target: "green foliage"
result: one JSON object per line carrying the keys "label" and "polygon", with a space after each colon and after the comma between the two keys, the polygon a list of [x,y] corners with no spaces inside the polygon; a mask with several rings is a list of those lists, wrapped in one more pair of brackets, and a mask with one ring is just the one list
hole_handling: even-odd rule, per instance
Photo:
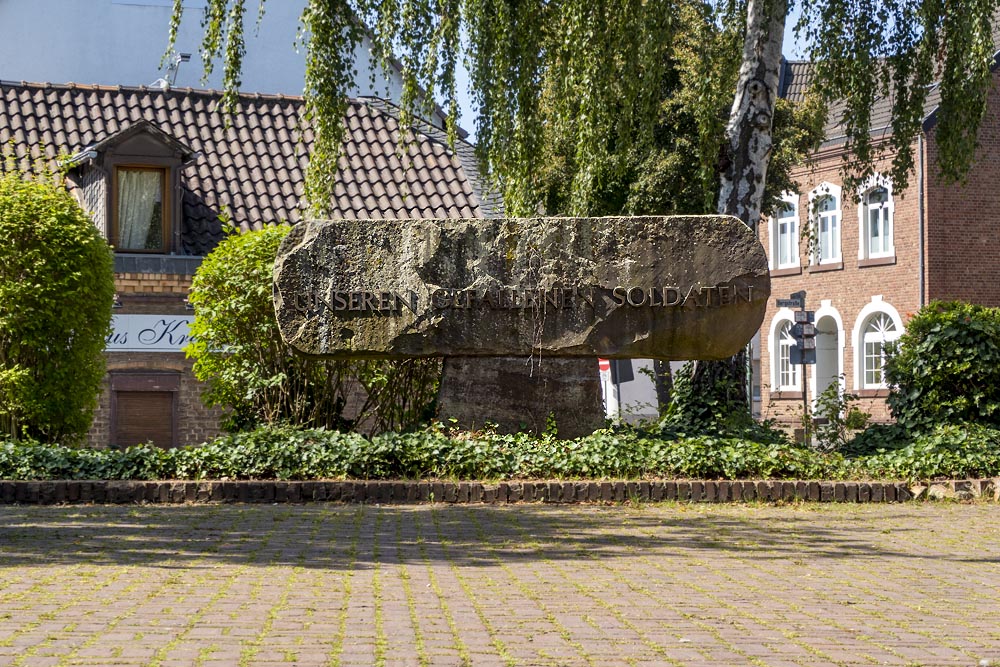
{"label": "green foliage", "polygon": [[864,430],[859,432],[841,448],[841,452],[850,456],[865,456],[880,452],[891,451],[909,446],[912,441],[908,432],[897,424],[871,424]]}
{"label": "green foliage", "polygon": [[839,382],[832,382],[820,393],[816,400],[815,416],[824,421],[816,426],[814,446],[823,451],[836,451],[842,449],[854,436],[857,432],[862,431],[867,427],[871,415],[862,411],[855,405],[859,396],[841,391]]}
{"label": "green foliage", "polygon": [[968,424],[942,425],[913,440],[881,433],[881,442],[892,446],[875,450],[827,453],[783,439],[765,442],[743,437],[669,437],[627,428],[600,431],[574,440],[492,432],[454,433],[437,424],[423,430],[366,437],[355,433],[275,426],[226,435],[199,446],[165,450],[142,445],[122,450],[98,450],[0,440],[0,479],[289,479],[415,479],[419,478],[506,479],[696,478],[701,479],[919,479],[1000,476],[1000,429]]}
{"label": "green foliage", "polygon": [[[272,269],[278,248],[290,227],[278,226],[247,233],[230,235],[205,258],[194,277],[190,298],[196,314],[190,331],[195,340],[185,350],[194,361],[194,374],[207,385],[204,402],[229,409],[225,424],[231,430],[249,429],[259,424],[289,423],[300,426],[366,430],[370,432],[408,428],[429,418],[440,373],[440,361],[411,359],[403,362],[339,361],[301,356],[282,341],[275,317],[272,299]],[[361,400],[347,412],[352,393]]]}
{"label": "green foliage", "polygon": [[112,254],[109,246],[70,194],[51,177],[33,180],[14,171],[0,172],[0,433],[57,441],[81,439],[90,425],[104,373],[104,360],[102,354],[109,331],[114,290]]}
{"label": "green foliage", "polygon": [[[476,109],[478,146],[488,170],[498,177],[511,213],[532,213],[540,195],[539,172],[545,163],[542,136],[549,123],[569,140],[566,155],[577,164],[570,188],[577,205],[610,184],[634,146],[650,145],[661,110],[665,67],[681,52],[692,76],[681,80],[697,141],[691,145],[702,176],[708,184],[717,167],[711,150],[728,115],[720,112],[720,100],[732,102],[749,2],[696,3],[689,0],[629,0],[618,4],[578,0],[309,0],[303,13],[300,39],[306,50],[305,104],[317,138],[308,177],[307,196],[316,211],[324,209],[332,191],[346,104],[355,77],[353,54],[367,33],[376,60],[389,72],[394,56],[401,65],[404,124],[416,113],[429,115],[436,99],[443,99],[453,137],[457,118],[456,66],[461,58],[468,64]],[[893,158],[893,180],[901,190],[913,165],[913,147],[929,93],[941,94],[936,137],[941,148],[940,163],[945,177],[961,177],[970,165],[990,83],[990,65],[994,50],[991,29],[996,0],[945,3],[938,0],[887,0],[878,3],[802,0],[799,33],[817,67],[812,81],[822,103],[843,102],[843,120],[854,157],[844,165],[862,180],[873,172],[880,152],[870,133],[871,107],[879,100],[890,100],[891,131],[883,153]],[[226,100],[235,101],[245,50],[246,0],[208,0],[202,53],[209,71],[215,59],[223,60]],[[184,3],[175,0],[168,48],[172,48]],[[679,33],[679,25],[698,27]]]}
{"label": "green foliage", "polygon": [[934,302],[923,308],[909,323],[895,350],[891,350],[885,366],[885,379],[892,389],[887,401],[893,415],[901,427],[915,434],[928,432],[937,425],[973,422],[1000,427],[1000,310],[956,302]]}
{"label": "green foliage", "polygon": [[[745,390],[732,379],[724,374],[703,383],[696,380],[695,362],[688,362],[674,375],[671,396],[671,401],[657,427],[660,434],[678,437],[705,436],[716,438],[743,438],[760,442],[777,444],[787,442],[787,436],[767,422],[758,422],[751,417],[746,403]],[[713,370],[721,365],[713,364]]]}
{"label": "green foliage", "polygon": [[[974,159],[977,134],[991,86],[991,67],[995,50],[992,27],[997,4],[994,0],[976,0],[954,3],[931,0],[884,0],[880,2],[843,2],[836,0],[802,0],[797,35],[810,45],[809,56],[816,65],[813,88],[829,102],[840,100],[843,106],[842,119],[849,147],[856,157],[855,175],[860,181],[873,174],[878,156],[892,156],[892,177],[896,188],[903,189],[914,163],[913,146],[924,119],[927,100],[932,93],[940,93],[936,139],[941,147],[938,159],[942,175],[952,180],[964,176]],[[892,99],[889,138],[882,144],[883,135],[871,133],[872,108],[879,99]]]}
{"label": "green foliage", "polygon": [[736,438],[691,438],[672,441],[629,429],[599,431],[587,437],[569,440],[523,434],[450,433],[439,425],[407,433],[386,433],[367,438],[357,434],[279,426],[226,435],[204,445],[166,450],[144,445],[121,450],[94,450],[42,445],[34,442],[0,443],[0,479],[313,479],[350,477],[363,479],[412,478],[514,479],[519,478],[635,478],[646,476],[722,478],[745,478],[842,476],[846,468],[841,457],[827,457],[791,443],[767,444]]}
{"label": "green foliage", "polygon": [[[719,154],[725,139],[725,121],[732,103],[742,52],[744,20],[733,5],[719,17],[704,2],[677,2],[673,42],[667,50],[661,73],[660,99],[651,134],[636,133],[625,142],[617,134],[608,138],[600,161],[588,155],[583,163],[577,161],[576,137],[586,117],[565,115],[559,103],[573,103],[573,97],[559,94],[560,84],[554,71],[548,71],[540,110],[544,132],[542,169],[539,176],[542,204],[547,213],[563,215],[645,215],[700,214],[717,209],[719,189]],[[795,105],[783,99],[777,101],[773,130],[774,143],[764,198],[766,212],[771,209],[783,191],[797,189],[790,176],[792,167],[802,163],[821,140],[824,115],[817,98]]]}
{"label": "green foliage", "polygon": [[891,477],[907,479],[968,478],[996,476],[1000,470],[1000,430],[980,424],[940,424],[913,439],[908,445],[889,450],[879,451],[865,459],[867,473],[874,477]]}

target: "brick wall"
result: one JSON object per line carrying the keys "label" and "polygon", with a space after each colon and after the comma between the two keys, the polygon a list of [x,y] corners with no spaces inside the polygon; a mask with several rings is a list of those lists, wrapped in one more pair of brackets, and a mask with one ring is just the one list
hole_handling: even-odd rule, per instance
{"label": "brick wall", "polygon": [[[915,178],[904,192],[893,189],[895,260],[879,260],[875,265],[858,257],[861,231],[857,193],[844,189],[841,194],[841,263],[830,266],[810,265],[805,241],[799,237],[799,269],[772,270],[772,298],[766,312],[761,334],[761,416],[778,420],[789,427],[801,424],[802,392],[772,392],[772,344],[778,343],[768,339],[778,311],[773,299],[786,297],[795,292],[806,289],[806,308],[817,312],[818,328],[826,325],[837,341],[823,340],[835,351],[825,359],[836,366],[831,372],[843,375],[842,385],[847,391],[863,395],[859,407],[871,413],[876,421],[885,421],[890,418],[884,402],[885,391],[862,390],[856,385],[855,370],[858,365],[854,330],[873,298],[879,296],[897,311],[903,321],[919,308],[919,224],[918,187]],[[818,154],[810,167],[799,169],[794,175],[799,187],[798,207],[800,232],[809,221],[809,192],[825,181],[841,187],[842,154],[837,148]],[[771,225],[768,221],[759,227],[761,240],[771,257]],[[807,399],[813,399],[812,386],[819,366],[809,366],[807,372]],[[888,163],[879,166],[888,171]]]}
{"label": "brick wall", "polygon": [[[926,280],[928,300],[962,300],[990,306],[1000,306],[1000,283],[996,280],[1000,269],[1000,254],[997,250],[998,229],[1000,225],[1000,93],[997,89],[1000,73],[994,73],[994,86],[989,97],[987,114],[980,132],[974,165],[965,183],[949,184],[943,181],[934,169],[927,176],[927,265]],[[927,151],[930,164],[936,164],[939,149],[933,129],[927,136]]]}
{"label": "brick wall", "polygon": [[133,273],[116,273],[116,289],[121,299],[131,299],[137,303],[148,301],[149,297],[166,296],[180,297],[174,299],[182,308],[191,286],[192,276],[188,275]]}
{"label": "brick wall", "polygon": [[[112,378],[113,374],[170,372],[178,374],[179,382],[175,397],[177,413],[176,427],[178,445],[198,444],[220,433],[219,421],[221,410],[203,406],[200,397],[205,387],[192,374],[192,361],[185,358],[184,353],[164,352],[105,352],[108,373],[104,380],[97,410],[88,437],[90,446],[107,447],[112,440]],[[121,307],[115,314],[158,314],[171,315],[190,314],[185,305],[191,282],[191,275],[139,273],[117,273],[116,285]]]}
{"label": "brick wall", "polygon": [[180,446],[201,443],[221,433],[218,423],[222,410],[204,406],[200,398],[204,385],[196,380],[191,370],[192,361],[185,358],[183,354],[170,353],[143,352],[139,353],[106,353],[108,374],[103,381],[101,394],[91,429],[88,435],[88,444],[97,447],[107,447],[111,441],[111,375],[117,373],[145,373],[169,371],[179,373],[180,383],[175,399],[177,406],[177,439]]}

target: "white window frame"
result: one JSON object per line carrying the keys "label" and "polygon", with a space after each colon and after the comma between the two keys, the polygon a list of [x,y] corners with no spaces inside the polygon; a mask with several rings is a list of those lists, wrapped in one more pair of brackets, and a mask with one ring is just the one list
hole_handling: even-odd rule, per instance
{"label": "white window frame", "polygon": [[[791,209],[791,216],[780,216],[781,210],[775,212],[771,220],[770,234],[771,238],[771,249],[769,261],[769,269],[774,270],[800,268],[799,240],[799,210],[798,206],[799,198],[797,194],[789,192],[785,192],[780,196],[785,210]],[[781,263],[781,248],[784,236],[780,233],[782,222],[790,222],[791,229],[788,233],[789,255],[789,261]]]}
{"label": "white window frame", "polygon": [[897,340],[904,332],[903,322],[897,310],[892,306],[884,301],[881,295],[876,295],[859,313],[855,322],[852,336],[854,357],[854,390],[873,390],[886,389],[888,385],[884,382],[884,374],[880,383],[866,383],[866,341],[866,335],[868,326],[875,317],[882,315],[888,316],[895,328],[892,336],[886,336],[881,339],[883,344]]}
{"label": "white window frame", "polygon": [[[842,187],[828,182],[823,182],[809,193],[810,217],[816,240],[815,246],[811,259],[811,264],[833,264],[842,263],[842,233],[843,229],[842,202]],[[829,243],[835,246],[831,250],[828,257],[823,258],[825,245],[821,234],[821,218],[829,218],[831,239]],[[819,201],[827,197],[832,198],[835,204],[834,208],[821,214],[817,209]]]}
{"label": "white window frame", "polygon": [[783,359],[788,357],[789,344],[782,341],[782,332],[786,326],[791,327],[794,323],[794,315],[790,309],[781,308],[772,320],[768,338],[768,347],[771,367],[770,371],[772,392],[803,392],[802,379],[802,366],[797,364],[789,364],[790,382],[782,382],[782,371],[781,367]]}
{"label": "white window frame", "polygon": [[[879,174],[874,174],[861,184],[858,190],[859,234],[859,249],[858,256],[859,260],[895,257],[894,236],[894,199],[891,179]],[[883,212],[883,221],[888,232],[887,237],[887,247],[884,251],[873,252],[870,247],[871,243],[869,205],[867,199],[870,193],[879,188],[887,190],[887,201],[879,207]]]}

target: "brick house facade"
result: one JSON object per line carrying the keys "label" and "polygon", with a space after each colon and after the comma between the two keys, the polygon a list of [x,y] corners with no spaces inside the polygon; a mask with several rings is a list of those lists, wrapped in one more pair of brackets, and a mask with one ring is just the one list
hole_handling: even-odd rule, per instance
{"label": "brick house facade", "polygon": [[[885,401],[887,390],[881,374],[884,344],[902,334],[910,317],[931,300],[959,300],[1000,307],[1000,286],[994,277],[1000,269],[996,232],[1000,218],[1000,104],[1000,73],[994,72],[994,86],[980,133],[975,163],[964,183],[945,183],[939,176],[935,130],[937,96],[932,92],[926,108],[923,129],[914,146],[916,167],[905,189],[895,188],[890,180],[879,174],[852,192],[843,187],[844,145],[835,121],[827,126],[827,140],[808,164],[793,173],[799,192],[787,194],[786,208],[759,225],[760,238],[769,256],[773,290],[761,331],[761,415],[792,427],[800,425],[803,407],[803,367],[789,364],[789,327],[793,311],[776,307],[775,300],[805,290],[807,310],[815,311],[816,364],[807,366],[805,382],[806,399],[810,402],[831,383],[860,397],[859,408],[871,413],[874,422],[891,421]],[[808,64],[787,62],[784,73],[784,93],[792,98],[804,92],[808,78]],[[883,100],[873,113],[875,139],[888,123],[888,102]],[[812,252],[801,231],[808,225],[814,237]],[[880,165],[887,174],[891,154]]]}
{"label": "brick house facade", "polygon": [[[65,169],[67,185],[115,249],[116,303],[113,330],[106,349],[107,374],[88,441],[93,446],[122,446],[148,441],[163,446],[197,444],[218,433],[220,410],[205,408],[200,399],[202,389],[182,351],[192,313],[186,302],[193,276],[202,258],[225,236],[224,223],[245,231],[303,219],[303,180],[314,135],[301,116],[302,98],[277,95],[241,95],[236,109],[228,117],[219,110],[220,94],[212,91],[18,83],[0,81],[0,146],[22,165],[40,160]],[[482,192],[471,145],[461,142],[452,151],[441,129],[422,124],[408,143],[400,147],[396,108],[381,99],[352,100],[345,120],[347,127],[331,208],[331,218],[466,218],[493,215],[496,200]]]}

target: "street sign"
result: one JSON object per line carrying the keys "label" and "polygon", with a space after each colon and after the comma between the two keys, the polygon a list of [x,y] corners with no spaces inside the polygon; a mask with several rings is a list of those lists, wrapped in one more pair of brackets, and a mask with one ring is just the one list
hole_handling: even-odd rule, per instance
{"label": "street sign", "polygon": [[803,350],[816,350],[816,338],[807,337],[801,339],[798,343]]}
{"label": "street sign", "polygon": [[805,307],[802,301],[798,299],[777,299],[776,304],[778,308],[784,308],[799,309]]}
{"label": "street sign", "polygon": [[801,364],[812,365],[816,364],[816,349],[810,349],[802,350],[798,345],[789,347],[790,359],[790,363],[794,365]]}
{"label": "street sign", "polygon": [[794,323],[811,323],[815,321],[815,311],[794,311]]}
{"label": "street sign", "polygon": [[807,337],[811,337],[816,335],[815,325],[810,323],[800,323],[792,326],[791,329],[791,335],[796,338]]}

